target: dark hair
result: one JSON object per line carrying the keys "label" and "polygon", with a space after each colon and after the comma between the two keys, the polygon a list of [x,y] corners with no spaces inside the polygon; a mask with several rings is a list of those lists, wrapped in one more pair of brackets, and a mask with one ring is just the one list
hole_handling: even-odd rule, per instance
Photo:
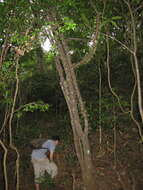
{"label": "dark hair", "polygon": [[58,136],[52,136],[52,140],[57,141],[55,140],[60,141],[60,137]]}

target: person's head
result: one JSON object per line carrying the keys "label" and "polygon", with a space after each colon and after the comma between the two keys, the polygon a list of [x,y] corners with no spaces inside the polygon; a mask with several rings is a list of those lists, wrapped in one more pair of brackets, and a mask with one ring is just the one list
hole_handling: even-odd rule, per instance
{"label": "person's head", "polygon": [[52,136],[52,140],[55,141],[56,145],[60,142],[60,137],[58,136]]}

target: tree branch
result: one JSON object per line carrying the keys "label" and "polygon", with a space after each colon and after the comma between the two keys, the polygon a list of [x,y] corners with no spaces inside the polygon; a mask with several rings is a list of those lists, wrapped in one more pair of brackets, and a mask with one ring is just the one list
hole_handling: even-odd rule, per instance
{"label": "tree branch", "polygon": [[97,15],[96,22],[97,23],[96,30],[94,34],[94,37],[92,43],[93,41],[93,44],[91,50],[86,54],[85,55],[81,61],[73,66],[75,68],[79,67],[81,65],[85,64],[89,62],[93,56],[96,50],[97,46],[98,39],[99,35],[99,29],[100,19],[99,15]]}
{"label": "tree branch", "polygon": [[131,6],[129,2],[125,0],[122,0],[127,4],[131,18],[132,33],[133,37],[133,56],[136,73],[137,85],[138,98],[138,102],[139,110],[142,122],[143,125],[143,113],[142,98],[141,84],[140,75],[139,65],[137,57],[137,41],[136,34],[137,36],[136,31],[136,25],[135,20]]}
{"label": "tree branch", "polygon": [[120,44],[122,47],[126,49],[132,54],[135,52],[132,50],[127,46],[119,40],[112,36],[108,34],[102,33],[104,35],[107,37],[108,37]]}

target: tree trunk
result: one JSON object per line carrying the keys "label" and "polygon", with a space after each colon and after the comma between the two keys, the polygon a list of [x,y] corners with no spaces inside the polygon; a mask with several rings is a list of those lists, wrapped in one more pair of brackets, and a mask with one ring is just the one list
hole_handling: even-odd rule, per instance
{"label": "tree trunk", "polygon": [[89,144],[88,133],[88,120],[85,107],[82,99],[80,93],[76,79],[75,73],[72,64],[70,56],[68,53],[68,49],[66,44],[64,40],[62,39],[59,41],[57,41],[58,50],[60,55],[61,56],[56,59],[56,65],[60,78],[60,83],[64,96],[66,100],[70,115],[72,128],[74,137],[74,141],[77,155],[80,165],[83,179],[84,185],[85,190],[96,190],[95,181],[95,179],[93,173],[93,165],[91,157],[91,153]]}
{"label": "tree trunk", "polygon": [[[48,21],[52,23],[56,23],[56,25],[51,24],[51,31],[48,31],[48,35],[52,44],[56,47],[59,55],[56,57],[55,61],[57,70],[59,74],[60,80],[60,85],[64,95],[68,108],[70,116],[73,133],[74,141],[76,152],[81,169],[83,179],[84,187],[85,190],[96,190],[98,189],[96,185],[97,185],[95,181],[95,174],[93,174],[93,165],[90,148],[88,136],[88,131],[89,127],[87,114],[78,86],[74,69],[76,65],[72,64],[71,57],[69,53],[70,52],[67,45],[65,40],[62,34],[59,34],[57,27],[57,20],[55,11],[49,11],[48,17]],[[84,64],[85,64],[90,61],[96,50],[97,44],[97,40],[99,32],[99,14],[97,17],[97,23],[96,30],[93,35],[94,37],[93,42],[93,46],[91,49],[83,58],[77,65]]]}

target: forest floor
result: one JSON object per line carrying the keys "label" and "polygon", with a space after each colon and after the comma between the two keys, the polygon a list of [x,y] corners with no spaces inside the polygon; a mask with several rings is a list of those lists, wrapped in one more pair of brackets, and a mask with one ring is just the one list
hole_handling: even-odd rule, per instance
{"label": "forest floor", "polygon": [[[137,129],[134,125],[130,126],[130,130],[124,130],[126,126],[114,129],[102,131],[102,140],[100,145],[99,142],[99,131],[93,132],[89,137],[91,143],[92,159],[93,157],[95,179],[99,188],[98,190],[143,190],[143,144],[140,143]],[[55,184],[45,184],[41,185],[41,190],[83,190],[83,187],[80,169],[75,153],[74,147],[73,143],[62,142],[61,146],[55,155],[55,161],[58,166],[59,170],[58,176],[55,179]],[[31,149],[28,145],[20,150],[20,190],[34,190],[34,181],[33,170],[32,165],[30,159]],[[8,153],[7,166],[9,185],[9,190],[15,190],[15,185],[13,180],[14,176],[14,169],[15,157],[16,157],[14,153]],[[5,190],[3,183],[3,179],[0,175],[0,183],[1,185],[0,190]],[[2,161],[2,155],[1,158]]]}

